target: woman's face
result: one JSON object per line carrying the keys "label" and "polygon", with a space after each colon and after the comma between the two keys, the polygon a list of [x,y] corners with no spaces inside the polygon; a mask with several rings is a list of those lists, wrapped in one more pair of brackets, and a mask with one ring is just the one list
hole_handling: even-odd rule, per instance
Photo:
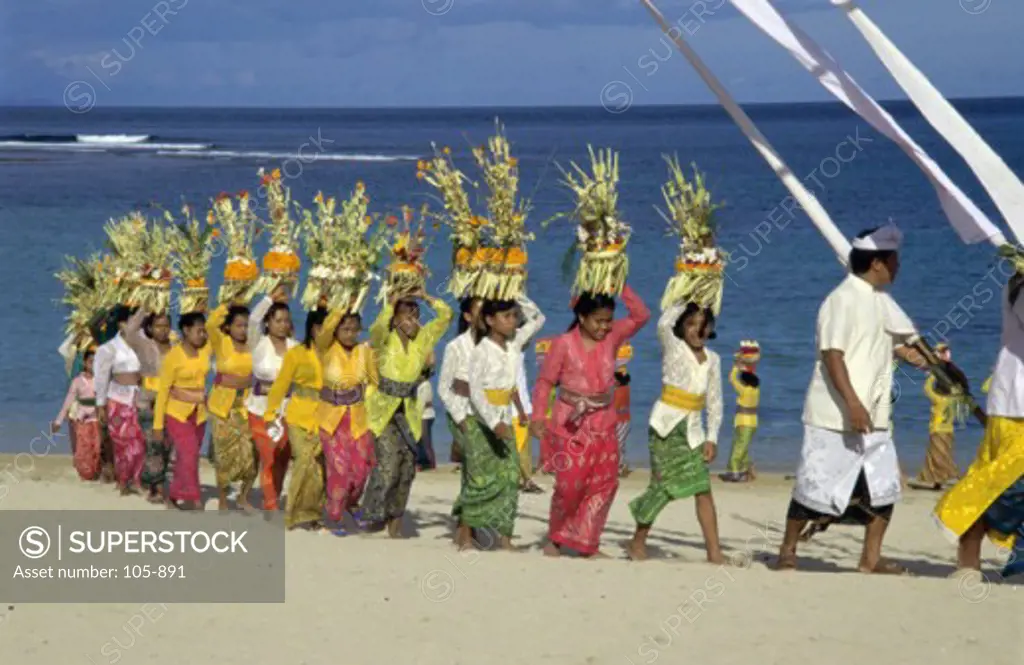
{"label": "woman's face", "polygon": [[393,317],[393,327],[400,331],[410,339],[414,339],[418,333],[420,327],[419,318],[419,306],[414,302],[400,302],[396,307],[395,313]]}
{"label": "woman's face", "polygon": [[336,329],[335,334],[336,341],[346,348],[353,348],[358,342],[358,338],[362,329],[360,319],[356,316],[350,315],[345,317]]}
{"label": "woman's face", "polygon": [[235,343],[243,344],[247,342],[247,337],[249,317],[243,314],[239,314],[234,316],[228,327],[228,334]]}
{"label": "woman's face", "polygon": [[293,330],[293,326],[290,313],[287,309],[277,309],[267,322],[267,331],[269,336],[276,339],[286,339],[292,335]]}
{"label": "woman's face", "polygon": [[204,347],[207,342],[207,332],[203,323],[198,322],[190,327],[184,328],[182,332],[185,341],[191,346],[197,349]]}
{"label": "woman's face", "polygon": [[486,317],[486,323],[489,328],[507,340],[513,338],[518,327],[518,312],[515,308],[498,312],[490,316]]}
{"label": "woman's face", "polygon": [[683,337],[685,342],[693,348],[702,348],[707,340],[710,331],[709,326],[705,327],[706,321],[706,314],[702,311],[698,311],[689,317],[683,324]]}
{"label": "woman's face", "polygon": [[611,330],[613,322],[614,312],[609,308],[600,308],[589,314],[579,318],[580,326],[588,336],[597,341],[603,340]]}
{"label": "woman's face", "polygon": [[83,367],[85,372],[91,374],[93,371],[93,361],[94,359],[93,354],[83,359]]}
{"label": "woman's face", "polygon": [[158,343],[165,344],[169,342],[170,338],[171,325],[170,320],[167,316],[158,316],[153,319],[151,330],[152,339]]}

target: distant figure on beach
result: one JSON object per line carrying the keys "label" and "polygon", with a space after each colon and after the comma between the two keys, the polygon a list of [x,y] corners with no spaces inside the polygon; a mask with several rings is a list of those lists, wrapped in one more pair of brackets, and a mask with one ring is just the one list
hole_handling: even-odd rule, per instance
{"label": "distant figure on beach", "polygon": [[[931,405],[931,416],[929,422],[929,441],[924,464],[916,478],[908,483],[912,487],[919,489],[941,490],[946,484],[956,481],[961,476],[954,457],[954,429],[957,413],[957,405],[951,386],[942,381],[938,381],[934,375],[930,375],[925,382],[923,390]],[[948,370],[953,370],[962,377],[962,372],[952,364],[951,352],[947,344],[941,343],[935,346],[936,355],[945,363]]]}
{"label": "distant figure on beach", "polygon": [[620,478],[628,477],[631,472],[626,456],[626,447],[631,427],[631,376],[628,370],[628,363],[634,353],[631,345],[627,343],[617,350],[615,379],[616,385],[614,396],[614,406],[616,414],[616,433],[619,443],[619,452],[620,456],[619,473]]}
{"label": "distant figure on beach", "polygon": [[90,481],[98,478],[101,465],[101,444],[99,423],[96,410],[93,369],[94,349],[87,349],[82,355],[82,370],[72,380],[60,412],[51,425],[51,433],[58,433],[66,418],[74,435],[71,438],[72,455],[75,468],[81,478]]}
{"label": "distant figure on beach", "polygon": [[[549,542],[543,550],[546,556],[559,556],[564,549],[571,549],[585,557],[600,555],[600,538],[618,487],[619,445],[615,430],[616,420],[613,403],[616,350],[647,323],[651,313],[636,293],[626,284],[620,295],[628,311],[627,317],[614,320],[615,300],[609,295],[584,292],[573,303],[574,321],[567,332],[553,339],[534,388],[531,433],[542,442],[549,431],[553,433],[552,460],[556,478],[550,513]],[[551,419],[545,413],[554,385],[560,386]]]}
{"label": "distant figure on beach", "polygon": [[997,545],[1012,549],[1002,573],[1003,578],[1024,573],[1024,394],[1020,389],[1020,378],[1024,373],[1024,298],[1020,297],[1024,282],[1024,277],[1018,264],[1017,272],[1011,277],[1002,298],[1002,322],[1001,347],[991,379],[986,410],[985,433],[975,460],[962,479],[941,498],[934,512],[946,532],[959,537],[957,564],[959,568],[981,571],[981,547],[986,535]]}
{"label": "distant figure on beach", "polygon": [[[542,474],[551,475],[555,472],[552,463],[553,432],[549,426],[545,431],[545,437],[539,441],[539,469]],[[538,371],[542,368],[546,355],[550,349],[553,338],[545,338],[537,341],[535,345],[536,362]],[[557,396],[557,386],[553,386],[549,395],[544,412],[546,421],[550,421]]]}
{"label": "distant figure on beach", "polygon": [[735,357],[735,361],[729,377],[732,386],[737,394],[737,410],[734,423],[734,431],[731,452],[726,473],[719,477],[725,482],[747,482],[755,479],[754,466],[750,458],[749,449],[758,425],[757,413],[760,394],[760,379],[756,373],[756,366],[760,359],[760,346],[755,340],[743,340]]}
{"label": "distant figure on beach", "polygon": [[[712,494],[708,466],[715,458],[723,410],[720,360],[719,355],[704,345],[714,336],[715,318],[711,310],[691,302],[673,306],[665,310],[658,322],[658,335],[662,348],[662,392],[650,416],[650,443],[651,479],[647,490],[628,505],[637,525],[627,552],[632,561],[647,559],[646,541],[653,524],[664,508],[677,499],[695,497],[696,516],[703,533],[708,562],[724,563],[719,538],[716,512]],[[701,422],[706,411],[707,425]]]}
{"label": "distant figure on beach", "polygon": [[901,496],[900,466],[889,429],[893,355],[921,367],[923,361],[890,332],[883,290],[895,280],[899,267],[900,231],[892,224],[860,233],[854,241],[849,260],[850,274],[827,296],[818,313],[816,329],[817,360],[811,378],[804,409],[804,442],[777,566],[781,570],[797,568],[797,546],[803,529],[812,521],[826,523],[851,520],[867,525],[863,548],[858,568],[863,573],[904,574],[905,568],[881,558],[882,544],[895,504]]}

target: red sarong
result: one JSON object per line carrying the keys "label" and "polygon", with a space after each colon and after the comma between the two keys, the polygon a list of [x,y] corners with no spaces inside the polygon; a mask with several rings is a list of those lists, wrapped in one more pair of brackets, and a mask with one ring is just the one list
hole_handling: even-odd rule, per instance
{"label": "red sarong", "polygon": [[288,441],[287,428],[280,442],[274,442],[267,432],[267,426],[263,416],[249,412],[248,416],[252,437],[257,449],[260,461],[260,482],[263,493],[263,509],[267,511],[278,510],[283,487],[283,483],[291,456],[291,449]]}
{"label": "red sarong", "polygon": [[550,512],[549,539],[558,546],[572,549],[584,555],[592,555],[598,552],[602,533],[618,487],[619,448],[614,426],[598,430],[590,426],[598,412],[584,418],[578,430],[567,436],[556,434],[553,438],[554,453],[549,461],[555,472],[555,483]]}
{"label": "red sarong", "polygon": [[169,496],[172,501],[188,501],[197,502],[201,500],[199,477],[199,467],[200,452],[205,433],[205,423],[196,425],[196,415],[194,411],[187,422],[182,423],[167,415],[165,422],[166,435],[170,437],[175,453],[175,459],[172,479],[169,488]]}
{"label": "red sarong", "polygon": [[319,435],[323,449],[325,464],[327,497],[326,510],[329,520],[339,521],[345,511],[352,511],[358,505],[374,462],[372,435],[368,429],[360,438],[352,438],[350,424],[351,410],[347,410],[332,436],[320,428]]}
{"label": "red sarong", "polygon": [[136,486],[141,488],[141,475],[144,465],[146,453],[146,440],[144,432],[139,424],[137,407],[110,400],[106,405],[108,430],[113,444],[114,467],[118,483],[121,487]]}
{"label": "red sarong", "polygon": [[101,439],[99,423],[97,420],[88,420],[84,421],[71,422],[71,430],[74,434],[75,438],[73,461],[76,471],[83,480],[95,480],[99,475],[101,464]]}

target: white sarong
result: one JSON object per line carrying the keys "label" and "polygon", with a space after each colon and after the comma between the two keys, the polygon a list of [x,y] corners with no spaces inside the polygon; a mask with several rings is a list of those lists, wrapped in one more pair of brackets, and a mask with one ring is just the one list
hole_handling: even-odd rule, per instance
{"label": "white sarong", "polygon": [[888,506],[899,501],[901,494],[901,479],[898,460],[894,443],[889,431],[878,431],[867,434],[847,433],[805,425],[803,446],[792,498],[799,503],[817,512],[840,517],[847,508],[861,471],[865,474],[870,496],[870,506],[876,508]]}

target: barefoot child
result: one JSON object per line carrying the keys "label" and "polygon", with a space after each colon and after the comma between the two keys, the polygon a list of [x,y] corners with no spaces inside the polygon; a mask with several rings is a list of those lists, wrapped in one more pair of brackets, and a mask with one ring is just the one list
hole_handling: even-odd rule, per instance
{"label": "barefoot child", "polygon": [[[654,406],[650,422],[651,482],[646,491],[630,503],[630,510],[638,525],[627,552],[634,561],[646,559],[646,540],[653,524],[663,509],[673,500],[695,496],[696,514],[704,536],[708,562],[720,563],[724,560],[720,546],[715,508],[711,490],[708,466],[716,456],[717,440],[722,417],[721,374],[719,356],[704,345],[713,334],[715,318],[711,310],[689,303],[671,307],[662,314],[658,324],[658,334],[663,350],[663,386],[661,396]],[[707,430],[701,421],[704,410],[707,414]]]}
{"label": "barefoot child", "polygon": [[100,452],[100,436],[99,423],[96,410],[93,368],[94,349],[84,351],[82,371],[73,378],[61,410],[51,426],[51,432],[57,433],[73,409],[73,413],[70,417],[71,427],[75,435],[75,444],[72,452],[75,469],[83,480],[94,480],[98,477],[101,465]]}

